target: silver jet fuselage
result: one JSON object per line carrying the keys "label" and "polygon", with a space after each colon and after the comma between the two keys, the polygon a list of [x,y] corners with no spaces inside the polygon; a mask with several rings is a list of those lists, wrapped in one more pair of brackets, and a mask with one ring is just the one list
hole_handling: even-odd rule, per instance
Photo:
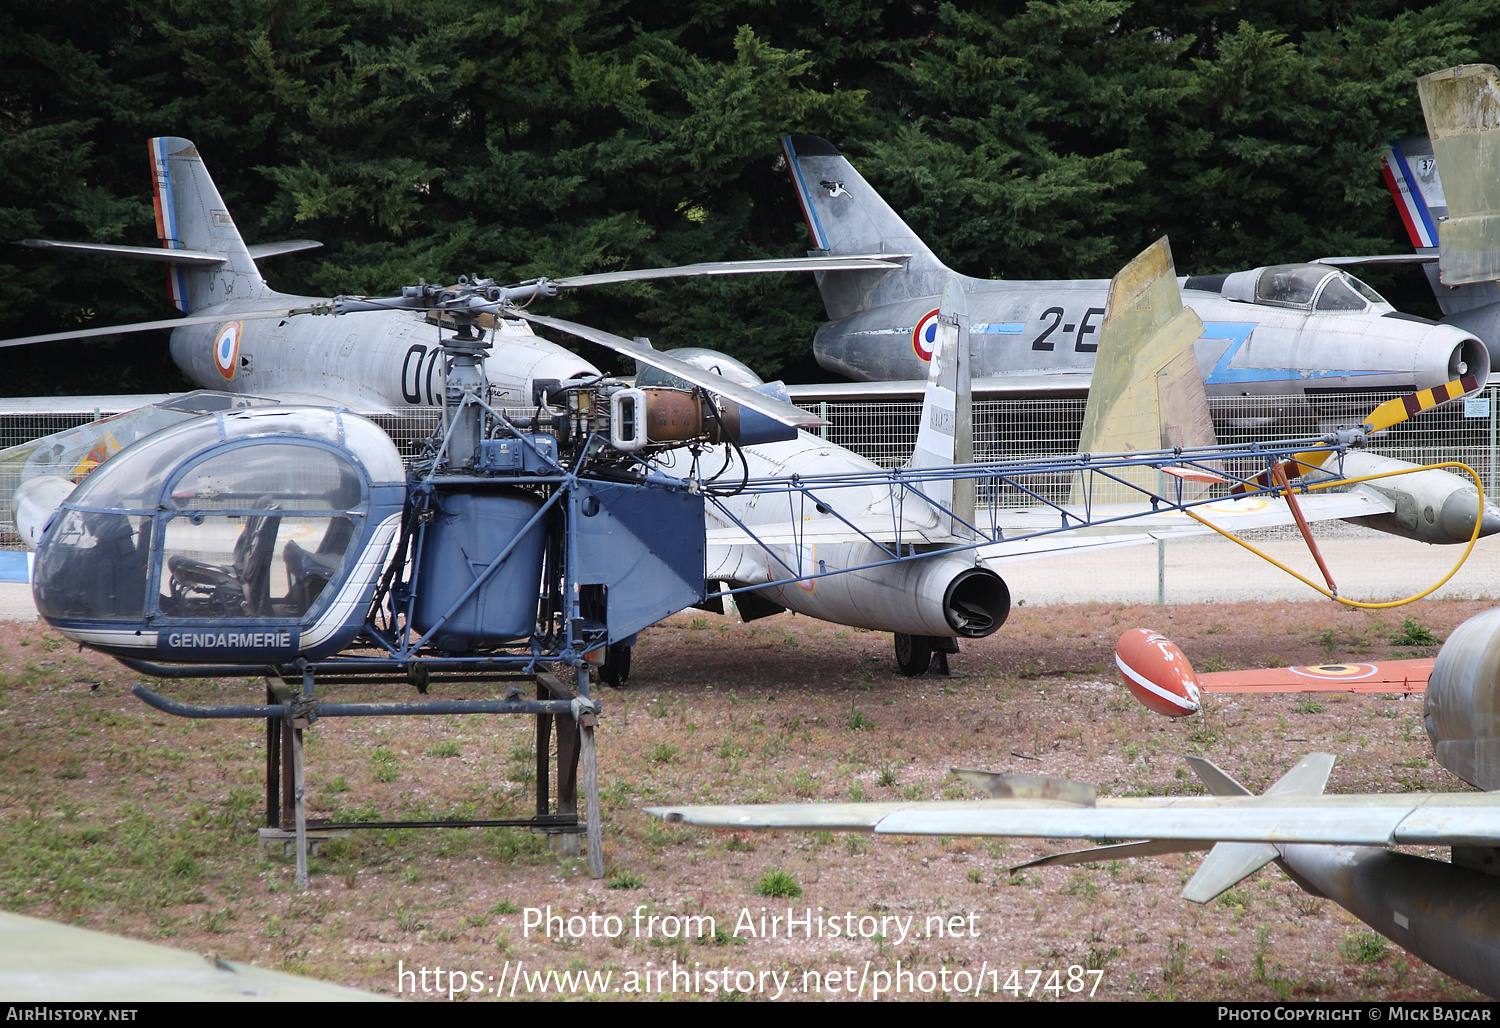
{"label": "silver jet fuselage", "polygon": [[[708,512],[709,540],[706,578],[742,586],[782,581],[757,592],[769,603],[829,622],[909,635],[941,637],[977,637],[988,635],[1004,621],[1009,607],[1008,592],[999,577],[970,552],[892,563],[888,551],[870,541],[818,541],[814,530],[799,540],[716,545],[714,529],[731,529],[735,522],[753,530],[779,529],[791,524],[807,527],[844,518],[904,521],[919,544],[921,531],[939,531],[939,516],[922,501],[912,497],[899,504],[887,482],[829,487],[812,500],[796,493],[744,493],[719,499],[732,521],[710,505]],[[851,451],[802,431],[796,440],[742,447],[750,478],[794,480],[799,477],[857,475],[880,471],[878,466]],[[965,613],[964,604],[988,615],[976,621]],[[717,459],[716,454],[703,459],[707,466]],[[733,469],[720,480],[734,480]]]}
{"label": "silver jet fuselage", "polygon": [[[1279,395],[1353,389],[1404,391],[1430,388],[1466,375],[1488,376],[1488,354],[1473,334],[1396,312],[1385,302],[1362,301],[1364,309],[1327,311],[1228,299],[1188,278],[1181,280],[1183,301],[1204,321],[1205,333],[1194,346],[1208,396]],[[1056,375],[1074,389],[1087,390],[1110,284],[1107,280],[999,282],[968,278],[965,291],[970,313],[974,380]],[[939,303],[936,295],[875,306],[821,326],[813,342],[817,360],[824,369],[862,381],[923,380],[927,374],[922,335]]]}
{"label": "silver jet fuselage", "polygon": [[[422,314],[405,311],[363,312],[332,316],[301,315],[279,320],[237,320],[235,314],[265,309],[269,302],[263,297],[254,300],[234,301],[193,313],[205,316],[223,312],[223,323],[174,328],[171,338],[171,357],[188,378],[204,388],[234,393],[304,399],[361,410],[401,410],[442,405],[444,376],[437,326],[427,322]],[[530,382],[536,379],[564,379],[600,373],[593,365],[562,347],[536,336],[525,322],[501,319],[496,322],[491,357],[486,363],[490,401],[504,407],[531,403]],[[320,301],[277,294],[289,306]]]}

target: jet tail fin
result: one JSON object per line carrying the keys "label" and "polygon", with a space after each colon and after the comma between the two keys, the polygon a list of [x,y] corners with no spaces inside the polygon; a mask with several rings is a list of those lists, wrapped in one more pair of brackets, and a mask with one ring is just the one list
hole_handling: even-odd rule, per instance
{"label": "jet tail fin", "polygon": [[838,320],[872,306],[939,294],[949,270],[827,139],[805,135],[790,135],[782,138],[782,151],[816,251],[833,255],[877,254],[906,255],[906,268],[900,271],[833,271],[816,273],[817,280],[830,320]]}
{"label": "jet tail fin", "polygon": [[163,247],[210,255],[221,260],[215,264],[169,263],[166,270],[171,301],[185,314],[231,300],[260,299],[277,295],[264,281],[193,143],[180,137],[158,137],[148,140],[153,170],[153,191],[157,231]]}
{"label": "jet tail fin", "polygon": [[[949,275],[943,287],[916,444],[908,466],[914,469],[942,468],[973,462],[973,444],[969,322],[966,300],[959,276]],[[974,480],[943,478],[924,483],[923,490],[932,500],[954,512],[949,527],[953,535],[972,535],[976,505]]]}
{"label": "jet tail fin", "polygon": [[1438,244],[1438,224],[1448,216],[1448,208],[1432,143],[1426,137],[1414,137],[1393,141],[1383,160],[1382,174],[1413,247],[1418,251],[1434,249]]}
{"label": "jet tail fin", "polygon": [[1418,91],[1437,164],[1443,169],[1448,218],[1440,223],[1438,234],[1440,278],[1447,287],[1500,280],[1500,73],[1491,65],[1464,65],[1422,77],[1418,81]]}
{"label": "jet tail fin", "polygon": [[[1207,400],[1193,345],[1204,329],[1196,313],[1183,306],[1168,241],[1163,236],[1129,263],[1111,281],[1080,442],[1081,453],[1112,453],[1213,445],[1215,441]],[[1139,499],[1140,494],[1123,486],[1097,488],[1086,494],[1082,479],[1074,483],[1072,502],[1122,502]],[[1146,490],[1157,490],[1156,472],[1146,469],[1129,469],[1118,476]]]}

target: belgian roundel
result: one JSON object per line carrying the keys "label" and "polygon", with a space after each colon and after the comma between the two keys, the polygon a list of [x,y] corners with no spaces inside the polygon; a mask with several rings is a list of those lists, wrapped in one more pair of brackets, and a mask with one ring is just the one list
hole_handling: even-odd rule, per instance
{"label": "belgian roundel", "polygon": [[226,323],[217,333],[213,346],[214,361],[218,371],[227,380],[233,380],[237,369],[238,359],[243,323],[239,321]]}
{"label": "belgian roundel", "polygon": [[912,342],[914,353],[924,362],[930,362],[937,335],[939,309],[934,309],[921,318],[913,331]]}

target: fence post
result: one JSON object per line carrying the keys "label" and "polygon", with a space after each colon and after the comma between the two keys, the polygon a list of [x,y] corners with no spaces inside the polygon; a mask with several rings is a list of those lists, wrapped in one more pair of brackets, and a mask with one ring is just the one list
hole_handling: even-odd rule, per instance
{"label": "fence post", "polygon": [[1492,385],[1488,388],[1489,398],[1489,453],[1487,475],[1487,492],[1491,497],[1495,496],[1497,479],[1496,469],[1497,431],[1497,401],[1500,397],[1496,386]]}
{"label": "fence post", "polygon": [[[1157,550],[1157,606],[1165,606],[1165,539],[1159,537],[1156,542]],[[1165,495],[1164,473],[1158,468],[1158,495]]]}

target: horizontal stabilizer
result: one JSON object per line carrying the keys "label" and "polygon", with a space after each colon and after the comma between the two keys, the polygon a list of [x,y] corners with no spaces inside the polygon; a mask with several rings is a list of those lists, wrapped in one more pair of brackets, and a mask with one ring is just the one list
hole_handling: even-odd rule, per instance
{"label": "horizontal stabilizer", "polygon": [[226,263],[228,257],[201,251],[120,245],[68,242],[34,239],[19,240],[19,245],[35,249],[76,252],[95,255],[122,257],[164,263],[203,267],[217,267]]}
{"label": "horizontal stabilizer", "polygon": [[1246,796],[1251,795],[1250,791],[1211,761],[1201,757],[1188,755],[1184,759],[1212,794],[1219,796]]}
{"label": "horizontal stabilizer", "polygon": [[323,246],[322,242],[306,239],[295,239],[291,240],[275,241],[249,245],[248,250],[251,257],[256,260],[269,257],[319,248]]}
{"label": "horizontal stabilizer", "polygon": [[1323,793],[1336,759],[1333,755],[1325,753],[1312,753],[1303,758],[1280,779],[1265,791],[1264,796],[1319,796]]}
{"label": "horizontal stabilizer", "polygon": [[[1279,849],[1267,843],[1221,842],[1215,846],[1183,891],[1182,897],[1198,904],[1209,902],[1279,856]],[[1266,791],[1265,795],[1314,796],[1322,794],[1335,759],[1331,754],[1315,753],[1304,758]],[[1186,757],[1189,764],[1215,795],[1232,796],[1247,796],[1250,792],[1210,761],[1196,757]]]}
{"label": "horizontal stabilizer", "polygon": [[1184,899],[1201,904],[1209,902],[1279,856],[1278,848],[1266,843],[1220,843],[1215,845],[1181,893]]}

